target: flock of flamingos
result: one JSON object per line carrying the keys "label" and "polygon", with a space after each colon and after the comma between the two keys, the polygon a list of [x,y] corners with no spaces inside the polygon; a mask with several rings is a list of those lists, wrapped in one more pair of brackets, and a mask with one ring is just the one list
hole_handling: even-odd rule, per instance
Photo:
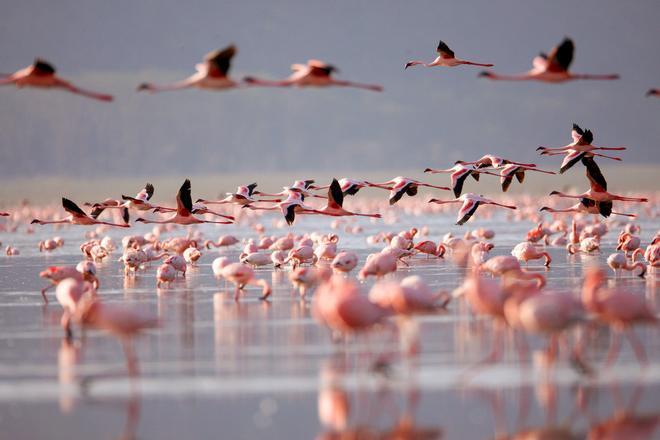
{"label": "flock of flamingos", "polygon": [[[381,183],[343,177],[322,186],[313,180],[299,180],[277,192],[261,192],[255,183],[243,186],[219,200],[193,199],[190,180],[183,182],[171,206],[153,204],[154,186],[148,183],[137,195],[84,203],[89,213],[69,199],[61,198],[66,218],[49,208],[24,207],[1,214],[15,224],[31,222],[29,229],[34,225],[65,224],[97,227],[80,247],[84,258],[77,266],[51,266],[39,273],[49,284],[42,292],[44,302],[49,302],[48,289],[55,287],[55,297],[62,308],[62,326],[67,338],[73,338],[74,326],[99,328],[113,334],[124,344],[129,375],[134,378],[138,372],[137,358],[130,341],[144,328],[159,326],[157,319],[124,305],[103,303],[102,282],[97,277],[96,264],[108,258],[117,246],[104,232],[109,227],[129,228],[132,215],[137,223],[156,224],[150,233],[124,236],[121,245],[126,277],[139,276],[157,261],[157,288],[167,288],[211,247],[244,246],[238,262],[221,255],[211,263],[214,276],[235,284],[235,300],[250,292],[246,286],[255,285],[263,301],[271,299],[271,287],[254,268],[268,266],[287,271],[290,281],[304,299],[310,298],[316,321],[332,330],[333,338],[365,332],[387,330],[404,321],[392,317],[407,317],[420,313],[444,313],[457,302],[466,301],[475,315],[493,320],[493,350],[482,362],[495,362],[501,357],[505,331],[548,335],[547,361],[550,365],[559,357],[559,346],[568,347],[574,325],[586,329],[567,351],[570,362],[584,372],[593,372],[585,355],[593,327],[601,325],[610,326],[613,335],[607,363],[616,361],[622,335],[627,337],[640,364],[648,363],[644,347],[631,328],[636,325],[658,325],[658,316],[645,298],[622,287],[608,287],[606,271],[600,267],[587,267],[580,295],[549,291],[544,273],[521,266],[540,259],[550,271],[552,260],[545,247],[563,246],[572,254],[596,252],[610,227],[620,227],[617,250],[606,260],[617,278],[629,272],[643,278],[660,266],[660,232],[647,244],[640,242],[640,228],[631,220],[641,213],[654,214],[647,204],[627,213],[631,203],[647,203],[649,199],[612,194],[596,160],[622,160],[606,152],[625,150],[623,146],[595,146],[593,132],[573,124],[570,143],[560,148],[538,147],[540,155],[563,157],[559,175],[576,165],[584,167],[590,189],[576,195],[553,190],[549,195],[575,200],[572,206],[540,206],[532,199],[506,197],[506,203],[463,191],[465,179],[493,175],[500,178],[502,192],[507,192],[514,180],[523,183],[526,173],[557,173],[537,168],[536,164],[519,162],[488,154],[474,161],[458,161],[448,169],[425,169],[426,174],[450,174],[448,187],[400,176]],[[384,247],[361,263],[357,254],[340,246],[340,237],[334,233],[267,235],[259,220],[266,211],[280,212],[283,224],[293,225],[299,216],[364,216],[375,222],[394,211],[375,200],[353,197],[365,187],[388,191],[388,205],[405,204],[409,212],[441,213],[459,204],[456,223],[463,226],[480,208],[489,217],[495,209],[504,209],[511,220],[538,219],[538,223],[507,256],[489,256],[495,231],[481,228],[467,232],[464,237],[447,235],[437,242],[427,239],[427,227],[369,236],[370,244]],[[137,89],[152,92],[190,88],[217,90],[242,87],[337,86],[382,91],[380,86],[335,79],[336,67],[317,60],[292,65],[293,74],[282,81],[247,77],[237,82],[229,77],[230,63],[237,51],[234,45],[208,54],[192,76],[170,85],[142,84]],[[530,80],[557,83],[573,80],[614,80],[618,75],[573,74],[569,69],[574,53],[573,41],[567,38],[548,53],[534,57],[532,70],[520,75],[499,75],[487,70],[479,75],[492,80]],[[413,263],[418,257],[448,259],[464,270],[465,278],[454,292],[435,291],[418,275],[400,279],[387,275]],[[57,76],[52,65],[38,58],[33,65],[0,79],[0,84],[60,89],[105,101],[112,101],[112,96],[85,90]],[[199,230],[190,230],[186,235],[163,239],[160,234],[178,230],[176,225],[229,224],[237,221],[251,226],[259,237],[242,240],[227,234],[214,241],[205,239]],[[433,62],[409,61],[404,67],[493,66],[456,58],[453,51],[441,41]],[[416,196],[420,187],[450,192],[454,198],[433,198],[425,202]],[[64,243],[58,237],[38,243],[41,251],[52,251]],[[623,223],[592,221],[589,215],[628,218]],[[402,350],[411,357],[418,348],[412,336]],[[366,296],[362,281],[372,276],[378,279]],[[525,337],[515,338],[522,357],[525,352]],[[540,211],[552,213],[553,222],[545,222]],[[6,255],[17,255],[20,250],[8,245]],[[344,202],[350,197],[354,200],[352,211],[346,208]],[[650,90],[649,95],[660,96],[659,90]]]}

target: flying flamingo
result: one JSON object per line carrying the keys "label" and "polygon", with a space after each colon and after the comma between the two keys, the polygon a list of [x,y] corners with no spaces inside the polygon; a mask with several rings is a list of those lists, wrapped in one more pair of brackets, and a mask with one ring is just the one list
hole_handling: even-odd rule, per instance
{"label": "flying flamingo", "polygon": [[227,193],[225,198],[217,201],[213,201],[202,199],[198,199],[196,202],[210,205],[215,204],[229,204],[231,203],[243,206],[257,201],[253,196],[261,194],[259,191],[255,191],[258,183],[253,183],[248,185],[238,186],[236,192],[232,193]]}
{"label": "flying flamingo", "polygon": [[485,67],[492,67],[494,64],[486,64],[473,62],[455,58],[454,53],[441,39],[435,51],[440,55],[435,60],[428,64],[421,61],[410,61],[406,63],[405,68],[406,69],[412,66],[421,65],[425,67],[433,67],[437,66],[448,67],[455,67],[461,65],[471,65]]}
{"label": "flying flamingo", "polygon": [[416,195],[420,186],[433,188],[450,191],[450,188],[438,186],[421,182],[407,177],[398,176],[386,182],[380,183],[370,183],[369,186],[388,190],[390,191],[389,200],[389,204],[393,205],[396,203],[406,194],[412,197]]}
{"label": "flying flamingo", "polygon": [[474,180],[479,181],[480,171],[472,166],[468,166],[458,163],[454,167],[447,169],[438,169],[426,168],[423,172],[433,174],[446,173],[450,173],[451,184],[451,188],[454,194],[457,199],[461,195],[464,183],[468,176],[472,176]]}
{"label": "flying flamingo", "polygon": [[278,81],[272,81],[260,79],[252,77],[245,77],[244,80],[247,84],[255,86],[284,87],[294,86],[301,87],[327,87],[331,86],[350,87],[358,88],[380,92],[384,89],[379,85],[366,84],[337,80],[332,77],[333,72],[339,71],[336,67],[319,60],[310,60],[305,64],[293,64],[290,68],[294,71],[287,79]]}
{"label": "flying flamingo", "polygon": [[[364,180],[349,178],[343,178],[338,181],[342,192],[344,196],[358,194],[359,190],[370,185],[370,182]],[[329,188],[329,184],[325,186],[316,186],[315,189],[324,189]]]}
{"label": "flying flamingo", "polygon": [[592,268],[586,272],[582,294],[582,300],[586,309],[595,315],[597,319],[611,326],[614,331],[613,338],[607,360],[608,364],[614,362],[620,349],[620,333],[625,332],[634,350],[636,356],[640,364],[646,364],[647,360],[644,348],[633,331],[629,331],[630,327],[636,324],[648,323],[657,325],[658,319],[652,309],[646,301],[644,296],[636,295],[621,288],[615,289],[602,289],[606,281],[606,276],[603,270],[596,268]]}
{"label": "flying flamingo", "polygon": [[231,60],[238,50],[233,44],[222,49],[211,52],[206,55],[203,62],[196,65],[197,72],[185,79],[175,83],[166,85],[156,85],[149,83],[143,83],[138,86],[138,91],[145,91],[154,92],[169,91],[190,88],[194,88],[214,90],[224,90],[239,87],[240,83],[236,82],[229,78],[228,73],[231,66]]}
{"label": "flying flamingo", "polygon": [[660,89],[654,88],[647,90],[646,96],[649,97],[649,96],[660,97]]}
{"label": "flying flamingo", "polygon": [[[591,130],[583,129],[577,124],[573,123],[571,134],[573,142],[565,146],[556,148],[539,146],[536,151],[541,151],[540,155],[547,155],[551,153],[568,153],[572,154],[576,157],[567,169],[584,156],[577,153],[589,153],[596,150],[609,151],[620,151],[628,149],[624,146],[612,147],[599,147],[592,145],[593,139],[593,134]],[[616,158],[599,154],[594,154],[594,155],[608,158],[616,160],[620,160],[620,158]]]}
{"label": "flying flamingo", "polygon": [[502,204],[478,195],[471,193],[467,193],[454,200],[445,200],[433,199],[429,200],[429,203],[441,204],[456,203],[463,203],[458,213],[456,225],[462,225],[470,219],[480,205],[492,205],[512,209],[517,209],[517,206]]}
{"label": "flying flamingo", "polygon": [[14,84],[19,88],[26,87],[49,88],[60,89],[94,99],[109,102],[114,99],[111,95],[94,92],[82,89],[63,79],[55,75],[56,71],[53,65],[42,59],[36,58],[33,64],[10,75],[0,78],[0,86]]}
{"label": "flying flamingo", "polygon": [[499,176],[503,192],[507,191],[513,181],[514,175],[521,184],[524,180],[526,171],[533,171],[548,174],[556,174],[555,172],[543,170],[532,167],[514,164],[508,164],[501,167],[500,174],[484,171],[481,172],[491,175]]}
{"label": "flying flamingo", "polygon": [[560,45],[553,48],[548,55],[541,53],[532,60],[533,68],[526,73],[515,75],[502,75],[487,71],[481,72],[479,76],[494,80],[508,80],[512,81],[529,80],[533,80],[551,83],[559,83],[572,80],[612,80],[619,79],[619,75],[615,74],[602,75],[588,74],[576,74],[568,71],[574,56],[574,44],[571,39],[565,38]]}
{"label": "flying flamingo", "polygon": [[204,223],[223,224],[230,224],[233,222],[221,221],[214,221],[198,219],[192,214],[193,206],[191,196],[191,184],[189,179],[186,179],[180,188],[177,194],[176,199],[177,204],[176,213],[172,216],[164,220],[147,220],[143,218],[137,219],[134,221],[149,224],[164,224],[173,223],[183,225],[200,224]]}
{"label": "flying flamingo", "polygon": [[381,214],[364,214],[351,212],[343,208],[343,200],[344,196],[338,181],[333,179],[328,192],[328,201],[326,205],[311,214],[319,214],[331,216],[361,216],[375,218],[381,218]]}
{"label": "flying flamingo", "polygon": [[[122,227],[127,228],[131,226],[128,224],[118,224],[107,222],[97,220],[89,216],[79,207],[72,201],[63,197],[62,200],[62,205],[65,211],[67,211],[70,215],[66,218],[58,220],[53,220],[47,221],[36,219],[31,220],[31,224],[38,224],[42,225],[51,224],[59,224],[66,223],[80,225],[104,225]],[[123,220],[127,221],[126,216]]]}
{"label": "flying flamingo", "polygon": [[605,217],[609,217],[609,215],[616,215],[630,217],[637,217],[637,214],[629,214],[612,211],[612,202],[602,202],[598,203],[591,199],[586,198],[582,198],[579,203],[576,204],[569,208],[561,209],[548,207],[546,206],[540,208],[539,211],[545,211],[553,213],[577,213],[600,214]]}
{"label": "flying flamingo", "polygon": [[591,182],[591,187],[587,192],[576,195],[570,195],[557,191],[553,191],[549,194],[552,196],[554,195],[559,197],[568,198],[587,199],[593,201],[598,209],[600,214],[607,218],[611,214],[612,204],[613,201],[644,202],[648,202],[648,198],[636,198],[628,197],[612,194],[604,190],[593,182]]}
{"label": "flying flamingo", "polygon": [[478,169],[490,167],[497,169],[504,165],[512,164],[527,167],[536,167],[536,164],[527,163],[523,163],[517,162],[499,157],[491,154],[486,154],[476,161],[472,162],[461,161],[461,160],[455,162],[455,164],[466,165],[474,165],[475,168]]}
{"label": "flying flamingo", "polygon": [[149,201],[152,197],[154,192],[153,184],[147,183],[143,189],[134,197],[124,195],[120,196],[122,200],[111,199],[107,199],[99,203],[85,203],[84,206],[92,206],[93,209],[89,216],[95,219],[106,209],[128,209],[130,208],[142,211],[147,211],[155,208],[155,206],[150,204]]}
{"label": "flying flamingo", "polygon": [[249,204],[243,207],[254,210],[281,210],[288,225],[292,225],[294,223],[296,214],[323,214],[319,211],[310,206],[304,204],[302,193],[294,191],[290,191],[287,199],[271,207],[257,207]]}

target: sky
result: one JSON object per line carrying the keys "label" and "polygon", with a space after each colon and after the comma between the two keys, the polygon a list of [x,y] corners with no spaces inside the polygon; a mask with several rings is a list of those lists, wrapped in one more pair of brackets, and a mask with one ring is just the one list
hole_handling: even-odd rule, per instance
{"label": "sky", "polygon": [[[538,145],[557,146],[568,144],[573,121],[594,131],[596,145],[627,145],[623,158],[629,164],[659,163],[660,99],[643,97],[649,87],[660,87],[660,58],[658,54],[660,3],[656,0],[516,1],[512,0],[400,1],[337,1],[295,0],[269,1],[80,0],[3,1],[0,22],[0,72],[12,72],[31,63],[36,55],[53,62],[61,75],[84,87],[115,94],[115,102],[106,104],[61,92],[0,87],[0,179],[46,176],[153,176],[296,171],[353,172],[356,178],[361,171],[449,167],[456,159],[471,160],[487,152],[513,159],[556,165],[555,160],[537,158]],[[169,82],[189,75],[205,53],[234,42],[239,48],[230,73],[237,79],[250,74],[274,79],[288,76],[290,64],[318,58],[340,67],[338,78],[383,85],[384,93],[350,89],[260,89],[217,92],[190,90],[158,94],[136,93],[135,88],[140,82]],[[577,45],[572,70],[578,73],[619,73],[621,81],[585,81],[558,85],[493,82],[477,77],[480,67],[402,69],[409,59],[433,60],[438,40],[443,39],[459,57],[495,64],[494,72],[515,73],[527,70],[538,51],[548,51],[568,35]]]}

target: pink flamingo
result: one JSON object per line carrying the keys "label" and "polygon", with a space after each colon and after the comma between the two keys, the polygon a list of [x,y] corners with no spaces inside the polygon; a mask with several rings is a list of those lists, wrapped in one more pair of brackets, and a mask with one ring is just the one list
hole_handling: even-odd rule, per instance
{"label": "pink flamingo", "polygon": [[[573,198],[582,200],[587,199],[595,203],[595,206],[603,217],[608,217],[612,212],[612,201],[623,201],[644,203],[649,201],[647,198],[640,198],[626,197],[609,193],[600,186],[591,181],[591,188],[587,191],[581,194],[575,195],[571,195],[556,191],[552,191],[549,195],[567,198]],[[586,202],[586,204],[591,204],[590,202]]]}
{"label": "pink flamingo", "polygon": [[65,332],[67,340],[71,340],[73,336],[71,328],[71,320],[74,315],[79,304],[84,295],[96,296],[95,290],[91,283],[85,281],[79,278],[65,278],[56,286],[56,297],[59,303],[63,307],[63,312],[60,323]]}
{"label": "pink flamingo", "polygon": [[431,255],[442,259],[446,251],[446,248],[444,244],[440,243],[436,245],[433,241],[426,240],[418,243],[414,245],[413,249],[420,253],[426,254],[429,259]]}
{"label": "pink flamingo", "polygon": [[494,80],[507,80],[511,81],[532,80],[550,83],[559,83],[574,80],[612,80],[619,79],[619,75],[615,74],[600,75],[588,74],[576,74],[569,71],[574,55],[574,44],[571,39],[565,38],[560,45],[553,48],[548,55],[541,53],[533,59],[533,68],[526,73],[515,75],[502,75],[487,71],[481,72],[479,76]]}
{"label": "pink flamingo", "polygon": [[258,299],[265,300],[271,295],[271,287],[264,279],[256,279],[254,271],[251,267],[242,263],[230,263],[228,259],[221,257],[213,261],[213,269],[215,273],[236,285],[234,300],[238,300],[245,286],[249,284],[260,286],[262,289],[262,296]]}
{"label": "pink flamingo", "polygon": [[368,186],[384,189],[390,191],[389,198],[389,204],[393,205],[396,203],[406,194],[412,197],[417,195],[419,186],[434,188],[449,191],[451,188],[438,186],[421,182],[414,179],[399,176],[382,183],[372,183]]}
{"label": "pink flamingo", "polygon": [[527,163],[523,163],[517,162],[499,157],[491,154],[486,154],[476,161],[472,162],[468,162],[460,160],[455,162],[458,165],[473,165],[477,169],[485,168],[490,167],[497,169],[505,165],[517,165],[525,167],[536,167],[536,164]]}
{"label": "pink flamingo", "polygon": [[493,173],[486,171],[482,171],[483,173],[498,176],[500,177],[502,191],[506,192],[509,188],[515,176],[519,183],[523,183],[526,171],[533,171],[552,175],[556,174],[555,172],[538,169],[534,167],[512,164],[502,166],[499,174]]}
{"label": "pink flamingo", "polygon": [[428,64],[421,61],[410,61],[406,63],[405,68],[406,69],[412,66],[421,65],[425,67],[433,67],[437,66],[448,67],[454,67],[462,65],[469,65],[485,67],[492,67],[493,64],[478,63],[455,58],[454,52],[441,40],[440,40],[436,50],[439,55],[435,60]]}
{"label": "pink flamingo", "polygon": [[621,270],[633,271],[637,268],[640,268],[641,270],[638,276],[644,279],[646,271],[646,265],[642,262],[634,262],[633,258],[633,263],[629,263],[625,255],[617,252],[610,255],[607,259],[607,263],[609,267],[613,270],[616,276],[619,273],[616,271]]}
{"label": "pink flamingo", "polygon": [[475,181],[479,181],[480,171],[472,166],[468,166],[458,163],[454,167],[447,169],[438,169],[426,168],[423,172],[432,174],[445,173],[450,173],[451,184],[451,188],[457,198],[461,195],[464,183],[468,176],[472,176]]}
{"label": "pink flamingo", "polygon": [[84,206],[91,206],[94,208],[90,214],[91,217],[95,219],[106,209],[110,208],[119,209],[134,209],[142,211],[148,211],[157,207],[150,204],[149,201],[152,197],[154,192],[153,184],[147,183],[144,188],[134,197],[123,195],[121,196],[122,200],[108,199],[100,203],[85,203]]}
{"label": "pink flamingo", "polygon": [[595,315],[597,319],[611,326],[614,331],[613,339],[608,356],[608,364],[615,361],[620,348],[620,333],[625,332],[634,350],[636,356],[640,364],[646,365],[647,360],[644,348],[634,332],[629,331],[631,326],[645,323],[657,325],[658,319],[652,309],[647,303],[644,297],[621,289],[606,289],[602,288],[606,281],[606,276],[603,270],[596,268],[591,268],[586,272],[583,286],[582,297],[583,304],[587,310]]}
{"label": "pink flamingo", "polygon": [[128,224],[118,224],[107,222],[97,220],[89,216],[77,205],[72,201],[63,197],[62,200],[62,205],[65,211],[67,211],[70,215],[66,218],[58,220],[53,220],[47,221],[36,219],[31,220],[31,224],[37,224],[41,225],[52,224],[61,224],[66,223],[78,225],[106,225],[127,228],[131,226]]}
{"label": "pink flamingo", "polygon": [[538,259],[543,258],[545,259],[544,266],[549,267],[552,260],[548,252],[543,251],[539,251],[532,243],[526,241],[520,243],[515,246],[511,252],[511,254],[519,260],[528,263],[529,260],[534,260]]}
{"label": "pink flamingo", "polygon": [[546,280],[543,274],[524,271],[521,267],[517,258],[512,256],[494,256],[479,266],[479,270],[495,276],[511,276],[517,279],[524,280],[536,280],[538,284],[539,289],[546,285]]}
{"label": "pink flamingo", "polygon": [[502,204],[486,198],[482,196],[478,196],[472,193],[467,193],[454,200],[445,200],[433,199],[429,200],[429,203],[441,204],[462,203],[462,205],[458,213],[456,225],[462,225],[470,219],[480,205],[492,205],[515,210],[518,207],[510,205]]}
{"label": "pink flamingo", "polygon": [[238,50],[233,44],[222,49],[211,52],[206,55],[203,62],[196,65],[196,73],[181,81],[172,84],[164,85],[156,85],[149,83],[143,83],[138,86],[138,91],[160,92],[191,88],[215,90],[224,90],[239,87],[240,84],[232,80],[228,75],[231,65],[231,61]]}
{"label": "pink flamingo", "polygon": [[285,87],[293,86],[302,87],[325,87],[334,86],[359,88],[374,91],[380,92],[384,89],[380,85],[364,84],[334,79],[331,75],[339,70],[336,67],[319,60],[310,60],[305,64],[293,64],[291,68],[293,72],[287,79],[279,81],[271,81],[260,79],[253,77],[245,77],[244,80],[247,84],[254,86]]}
{"label": "pink flamingo", "polygon": [[163,263],[162,265],[158,267],[156,275],[157,283],[157,287],[160,288],[164,284],[168,284],[168,285],[176,279],[177,271],[172,265],[167,263]]}
{"label": "pink flamingo", "polygon": [[637,214],[623,213],[611,211],[612,206],[612,202],[596,203],[594,200],[583,198],[576,204],[569,208],[562,209],[549,207],[545,206],[540,208],[539,211],[545,211],[553,213],[584,213],[600,215],[598,214],[609,212],[609,215],[615,215],[636,218]]}
{"label": "pink flamingo", "polygon": [[331,266],[335,271],[346,273],[350,272],[357,266],[358,262],[358,255],[354,252],[347,251],[343,251],[338,253],[332,261]]}
{"label": "pink flamingo", "polygon": [[450,296],[447,292],[442,290],[435,292],[418,276],[409,276],[398,282],[392,281],[375,283],[369,293],[369,300],[374,303],[397,314],[406,315],[428,312],[433,312],[438,310],[445,309],[450,300]]}
{"label": "pink flamingo", "polygon": [[26,87],[49,88],[60,89],[97,100],[109,102],[114,99],[111,95],[94,92],[82,89],[63,79],[57,76],[54,66],[48,62],[40,58],[36,58],[33,64],[12,74],[0,79],[0,86],[14,84],[19,88]]}
{"label": "pink flamingo", "polygon": [[147,220],[143,218],[139,218],[134,221],[149,224],[166,224],[171,223],[185,225],[208,223],[217,224],[231,224],[231,221],[218,221],[204,220],[197,218],[192,214],[193,206],[191,196],[191,184],[189,179],[186,179],[180,188],[177,194],[176,199],[177,204],[176,213],[170,217],[164,220]]}
{"label": "pink flamingo", "polygon": [[380,252],[382,253],[373,254],[368,257],[364,265],[359,272],[358,277],[362,280],[366,279],[369,276],[375,276],[380,278],[389,273],[395,272],[397,269],[397,257],[390,253]]}
{"label": "pink flamingo", "polygon": [[324,213],[305,204],[304,205],[302,193],[294,191],[290,191],[287,199],[271,207],[258,207],[251,205],[246,205],[245,208],[256,210],[280,210],[282,213],[288,225],[292,225],[295,221],[296,214],[322,214]]}
{"label": "pink flamingo", "polygon": [[319,214],[338,217],[341,216],[359,216],[375,218],[381,218],[381,215],[377,213],[373,214],[365,214],[352,212],[343,208],[343,202],[344,196],[340,186],[337,180],[333,179],[328,191],[328,203],[323,207],[313,211],[311,214]]}
{"label": "pink flamingo", "polygon": [[49,289],[59,284],[63,279],[72,278],[81,282],[86,281],[92,284],[95,290],[99,288],[99,281],[96,275],[96,267],[93,265],[80,265],[76,267],[70,266],[50,266],[39,274],[40,277],[46,279],[52,283],[41,290],[41,294],[46,304],[49,302],[46,293]]}

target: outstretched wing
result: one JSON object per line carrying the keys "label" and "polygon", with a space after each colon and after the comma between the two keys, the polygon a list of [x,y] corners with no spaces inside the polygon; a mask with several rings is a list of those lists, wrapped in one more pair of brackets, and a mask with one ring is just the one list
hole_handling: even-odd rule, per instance
{"label": "outstretched wing", "polygon": [[33,68],[43,75],[52,75],[56,73],[56,70],[53,65],[45,60],[40,58],[36,58],[33,64]]}
{"label": "outstretched wing", "polygon": [[600,169],[592,156],[585,156],[581,159],[582,163],[586,168],[586,175],[590,182],[591,186],[594,191],[600,192],[607,191],[607,183]]}
{"label": "outstretched wing", "polygon": [[548,56],[547,70],[551,72],[563,72],[568,70],[573,59],[574,51],[574,45],[571,39],[565,38],[560,45],[553,48]]}
{"label": "outstretched wing", "polygon": [[466,198],[461,207],[458,213],[457,220],[457,225],[462,225],[469,220],[476,211],[479,205],[479,202],[468,198]]}
{"label": "outstretched wing", "polygon": [[176,198],[177,204],[177,213],[181,216],[190,216],[193,207],[191,196],[191,184],[189,179],[186,179],[182,185],[179,190]]}
{"label": "outstretched wing", "polygon": [[339,184],[336,178],[335,177],[329,187],[328,194],[328,205],[333,208],[341,208],[343,205],[343,193]]}
{"label": "outstretched wing", "polygon": [[231,60],[238,50],[233,44],[225,48],[211,52],[205,56],[205,60],[209,67],[209,75],[215,77],[226,77],[231,67]]}
{"label": "outstretched wing", "polygon": [[253,183],[246,186],[246,187],[248,191],[248,195],[251,196],[252,196],[255,189],[257,187],[257,183],[255,182]]}
{"label": "outstretched wing", "polygon": [[569,169],[583,158],[586,153],[574,150],[569,150],[571,152],[565,156],[565,157],[560,168],[560,174],[562,174]]}
{"label": "outstretched wing", "polygon": [[285,219],[288,225],[292,225],[294,223],[295,219],[295,211],[296,205],[294,204],[290,204],[286,209],[285,215]]}
{"label": "outstretched wing", "polygon": [[449,48],[447,44],[440,40],[438,45],[436,51],[442,58],[446,59],[450,59],[455,57],[454,52]]}
{"label": "outstretched wing", "polygon": [[135,198],[142,201],[146,201],[150,200],[153,195],[154,191],[154,188],[152,184],[148,183],[147,182],[144,189],[143,189],[137,194]]}
{"label": "outstretched wing", "polygon": [[602,201],[597,203],[599,212],[602,216],[607,218],[611,215],[613,206],[613,202],[611,201]]}
{"label": "outstretched wing", "polygon": [[65,210],[69,213],[75,217],[87,217],[87,215],[77,204],[70,200],[66,198],[62,197],[62,205]]}

